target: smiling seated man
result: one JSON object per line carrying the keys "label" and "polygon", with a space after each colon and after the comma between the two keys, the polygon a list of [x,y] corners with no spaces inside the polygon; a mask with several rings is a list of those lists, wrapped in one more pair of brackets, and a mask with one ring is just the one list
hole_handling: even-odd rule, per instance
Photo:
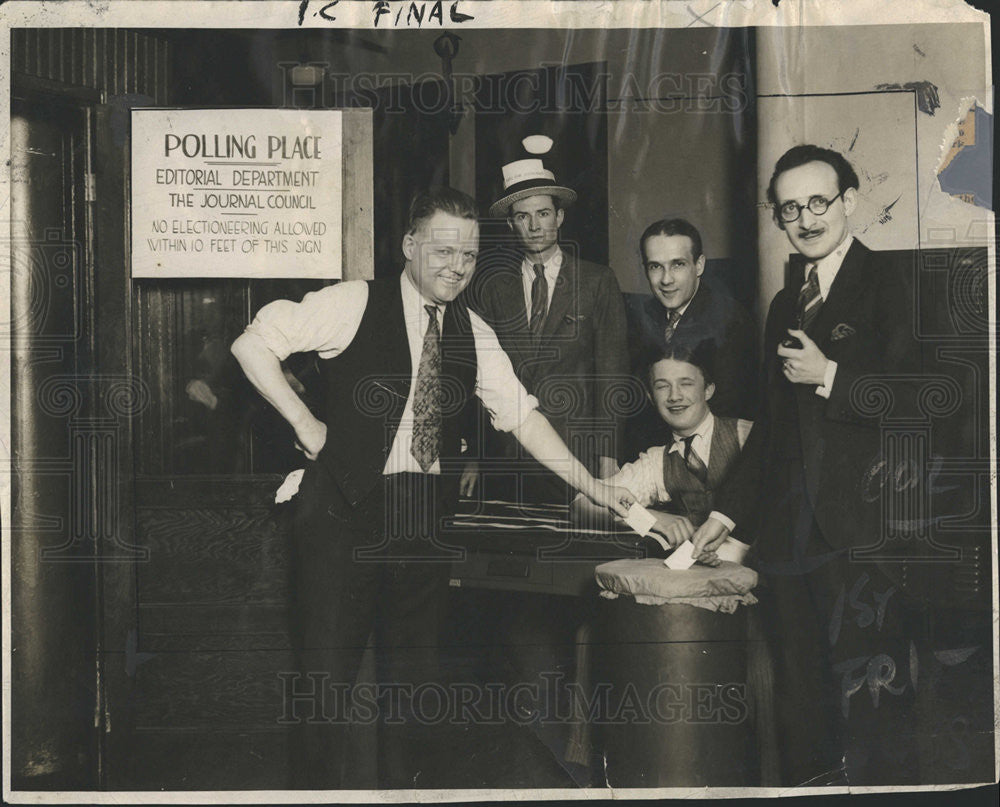
{"label": "smiling seated man", "polygon": [[[713,416],[709,403],[715,392],[709,348],[703,343],[693,346],[674,340],[670,345],[651,352],[644,363],[648,397],[655,410],[671,430],[673,441],[667,445],[651,446],[634,461],[623,466],[619,473],[607,480],[608,484],[626,487],[635,495],[639,504],[650,508],[657,521],[654,530],[674,546],[690,538],[696,528],[706,520],[712,510],[714,491],[726,476],[740,452],[753,425],[749,420]],[[606,525],[610,517],[579,495],[572,504],[571,515],[576,522],[590,526]]]}

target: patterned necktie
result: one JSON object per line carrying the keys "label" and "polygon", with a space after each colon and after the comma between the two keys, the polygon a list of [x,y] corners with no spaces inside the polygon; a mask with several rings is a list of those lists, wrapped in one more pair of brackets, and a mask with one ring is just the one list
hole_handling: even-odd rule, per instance
{"label": "patterned necktie", "polygon": [[679,439],[685,444],[684,453],[684,459],[686,466],[691,473],[704,485],[707,481],[707,468],[703,461],[693,449],[693,441],[697,435],[690,435]]}
{"label": "patterned necktie", "polygon": [[545,318],[548,299],[548,290],[547,281],[544,274],[544,264],[538,262],[532,266],[535,273],[535,277],[532,283],[531,294],[531,311],[529,325],[529,329],[536,338],[540,335]]}
{"label": "patterned necktie", "polygon": [[672,309],[668,311],[667,320],[664,332],[665,343],[669,344],[676,330],[681,315],[678,309]]}
{"label": "patterned necktie", "polygon": [[798,299],[798,309],[799,329],[808,332],[810,326],[814,321],[819,312],[823,299],[821,295],[816,264],[810,262],[807,266],[807,277],[800,291]]}
{"label": "patterned necktie", "polygon": [[440,332],[437,320],[438,308],[434,305],[424,305],[430,318],[424,337],[417,377],[413,408],[414,418],[411,453],[426,474],[440,455],[442,424],[440,400],[440,373],[441,369]]}

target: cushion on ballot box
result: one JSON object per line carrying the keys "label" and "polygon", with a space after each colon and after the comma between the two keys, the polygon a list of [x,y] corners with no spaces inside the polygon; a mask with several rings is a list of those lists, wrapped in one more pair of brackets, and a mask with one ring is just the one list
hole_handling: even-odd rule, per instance
{"label": "cushion on ballot box", "polygon": [[654,559],[627,559],[608,562],[595,567],[595,576],[602,597],[614,599],[620,596],[632,597],[638,604],[653,605],[684,604],[732,614],[741,605],[753,605],[758,601],[752,592],[758,583],[758,575],[754,570],[732,562],[724,561],[716,568],[697,564],[686,570],[672,570],[663,565],[662,560]]}

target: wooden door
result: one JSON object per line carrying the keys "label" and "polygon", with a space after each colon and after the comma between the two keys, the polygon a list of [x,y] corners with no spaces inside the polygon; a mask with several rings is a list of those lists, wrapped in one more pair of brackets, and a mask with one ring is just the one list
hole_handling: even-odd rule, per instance
{"label": "wooden door", "polygon": [[[303,464],[291,429],[248,383],[228,348],[258,310],[274,299],[299,299],[325,281],[218,279],[192,280],[129,279],[126,275],[123,326],[128,369],[142,391],[143,403],[132,415],[129,515],[137,554],[132,563],[116,567],[105,588],[105,625],[115,652],[105,679],[114,728],[107,739],[106,786],[113,789],[281,789],[289,786],[287,698],[294,666],[290,640],[288,535],[290,512],[272,501],[283,476]],[[371,276],[385,218],[376,215],[372,200],[388,177],[413,175],[405,155],[391,155],[383,139],[401,140],[399,125],[373,130],[371,110],[353,109],[345,113],[345,194],[344,209],[356,211],[344,235],[345,280]],[[298,379],[308,404],[319,406],[315,357],[295,354],[284,367]],[[102,144],[107,160],[100,181],[127,188],[127,149],[109,140]],[[374,758],[371,732],[359,732],[352,748],[358,758],[354,787],[374,786],[372,771],[361,764]],[[424,167],[433,174],[448,162],[445,157]],[[401,205],[397,198],[383,200],[376,196],[380,208]],[[387,155],[384,163],[373,162],[372,153]]]}

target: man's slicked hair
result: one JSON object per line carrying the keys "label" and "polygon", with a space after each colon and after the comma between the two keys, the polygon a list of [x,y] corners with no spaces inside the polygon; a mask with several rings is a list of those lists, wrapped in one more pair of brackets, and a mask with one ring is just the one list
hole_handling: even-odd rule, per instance
{"label": "man's slicked hair", "polygon": [[710,340],[703,339],[694,341],[689,339],[675,338],[668,345],[648,348],[643,353],[639,366],[644,380],[648,388],[652,390],[651,377],[653,367],[662,360],[674,360],[692,365],[700,371],[707,386],[714,383],[714,365],[715,353],[714,346]]}
{"label": "man's slicked hair", "polygon": [[850,188],[859,189],[859,179],[854,169],[845,157],[836,151],[810,144],[806,144],[793,147],[784,153],[777,161],[767,189],[767,199],[776,208],[778,204],[775,187],[778,177],[783,173],[811,162],[823,162],[829,165],[835,170],[838,180],[838,190],[841,194]]}
{"label": "man's slicked hair", "polygon": [[415,196],[410,205],[407,228],[407,233],[411,235],[416,232],[421,223],[439,212],[445,213],[462,219],[477,220],[478,216],[475,201],[465,193],[446,186],[437,186]]}
{"label": "man's slicked hair", "polygon": [[640,252],[644,264],[646,259],[645,250],[645,244],[648,239],[657,236],[687,236],[692,242],[692,257],[695,262],[703,253],[702,239],[699,232],[695,226],[686,220],[681,218],[672,219],[662,219],[653,223],[647,227],[640,237]]}

